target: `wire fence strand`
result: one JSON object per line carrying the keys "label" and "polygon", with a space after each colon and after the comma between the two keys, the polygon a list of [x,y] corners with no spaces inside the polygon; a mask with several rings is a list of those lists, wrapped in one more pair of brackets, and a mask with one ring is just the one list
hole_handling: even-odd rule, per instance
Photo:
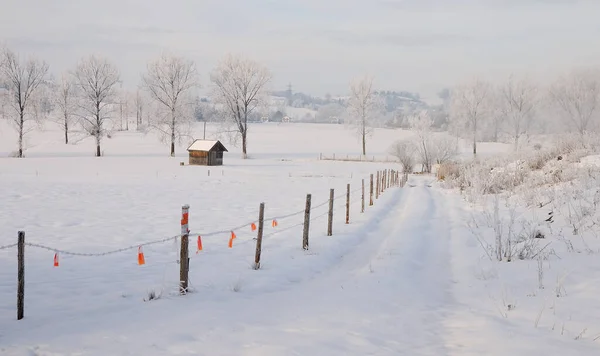
{"label": "wire fence strand", "polygon": [[[140,247],[175,241],[182,236],[178,235],[121,248],[98,253],[75,252],[35,243],[25,243],[26,246],[42,249],[61,254],[66,255],[85,257],[100,257],[119,253],[139,248]],[[203,237],[208,237],[231,233],[252,225],[258,221],[254,220],[247,223],[230,228],[217,231],[213,231],[201,233],[194,233],[188,232],[189,235],[197,235]],[[265,218],[266,221],[273,220],[282,220],[297,216],[305,213],[305,209],[303,209],[292,213]],[[276,230],[263,236],[264,237],[269,237],[289,230],[303,225],[304,221],[285,228]],[[339,199],[347,197],[347,191],[343,191],[345,192],[334,197],[334,201],[338,204],[334,204],[334,207],[342,207],[346,205],[346,199],[340,202]],[[311,213],[318,209],[327,205],[330,203],[330,199],[328,199],[310,208]],[[325,212],[310,218],[310,222],[319,219],[329,214],[329,209]],[[18,243],[0,246],[0,250],[16,247]],[[352,204],[362,199],[362,196],[357,196],[349,202]],[[351,191],[351,195],[362,190],[362,186]],[[239,245],[248,241],[243,241],[237,244]]]}
{"label": "wire fence strand", "polygon": [[2,250],[12,248],[17,246],[19,244],[15,243],[14,244],[4,245],[5,246],[0,246],[0,250]]}

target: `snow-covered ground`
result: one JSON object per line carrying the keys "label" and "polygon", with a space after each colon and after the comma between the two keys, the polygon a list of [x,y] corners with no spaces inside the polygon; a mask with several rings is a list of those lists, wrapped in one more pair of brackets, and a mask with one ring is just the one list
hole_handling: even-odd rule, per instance
{"label": "snow-covered ground", "polygon": [[[411,176],[406,187],[388,189],[364,214],[360,214],[360,182],[379,169],[400,167],[381,163],[318,161],[319,153],[358,153],[361,145],[342,125],[258,124],[250,128],[249,160],[240,160],[239,149],[228,144],[224,167],[179,166],[186,158],[185,145],[178,147],[177,158],[168,158],[168,147],[149,135],[121,131],[105,141],[103,158],[93,158],[93,141],[86,139],[72,145],[61,144],[61,134],[53,128],[32,134],[26,159],[0,158],[0,246],[16,243],[17,230],[25,230],[27,242],[68,251],[94,254],[132,246],[128,250],[103,256],[74,256],[59,252],[60,267],[53,267],[54,252],[31,246],[26,246],[26,319],[16,321],[16,248],[0,250],[0,355],[467,355],[590,355],[599,353],[597,337],[599,265],[590,251],[562,253],[553,245],[560,258],[544,260],[544,289],[539,289],[537,261],[490,262],[477,239],[489,237],[489,228],[469,229],[468,224],[485,217],[485,205],[471,206],[455,191],[442,188],[432,177]],[[178,235],[183,204],[190,204],[190,278],[192,294],[177,296],[178,244],[174,239],[143,247],[146,265],[137,265],[137,245]],[[256,245],[249,225],[257,219],[259,203],[265,202],[267,220],[260,271],[251,269]],[[393,141],[411,134],[401,130],[377,130],[368,147],[372,154],[385,156]],[[310,250],[301,250],[305,196],[312,193]],[[336,189],[334,236],[326,237],[326,205],[330,188]],[[15,149],[14,133],[3,122],[0,126],[0,156],[6,156]],[[352,185],[351,225],[344,224],[345,184]],[[480,152],[496,155],[511,146],[481,144]],[[565,294],[553,298],[557,275]],[[203,250],[196,254],[196,237],[202,234]],[[237,235],[232,248],[227,248],[232,228]],[[161,296],[144,303],[151,291]],[[270,223],[274,216],[279,224],[274,228]],[[208,139],[213,137],[214,128],[209,127]]]}

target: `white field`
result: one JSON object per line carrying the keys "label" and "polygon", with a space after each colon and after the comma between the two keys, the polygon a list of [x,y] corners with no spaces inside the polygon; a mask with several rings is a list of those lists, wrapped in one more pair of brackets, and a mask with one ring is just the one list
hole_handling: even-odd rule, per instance
{"label": "white field", "polygon": [[[19,230],[25,230],[27,242],[67,251],[95,254],[131,246],[129,250],[104,256],[76,256],[60,253],[60,267],[53,267],[54,252],[31,246],[26,247],[25,319],[16,321],[16,248],[0,249],[0,355],[509,355],[595,355],[600,351],[595,337],[600,334],[598,301],[599,263],[590,255],[560,253],[561,259],[551,261],[546,272],[547,289],[538,291],[536,261],[516,261],[510,264],[485,261],[483,251],[466,224],[478,211],[466,204],[458,193],[440,188],[431,177],[411,177],[406,188],[390,188],[364,214],[360,214],[360,182],[382,168],[397,168],[394,164],[318,161],[319,153],[358,155],[360,146],[356,137],[339,125],[259,124],[251,126],[248,160],[241,160],[238,148],[229,145],[224,167],[179,166],[186,158],[185,147],[178,147],[177,158],[168,157],[168,148],[152,136],[123,131],[104,141],[102,158],[94,158],[93,140],[85,139],[69,146],[61,143],[62,135],[51,126],[30,136],[25,159],[3,158],[16,148],[14,131],[3,122],[0,129],[0,246],[14,244]],[[190,295],[176,295],[179,276],[178,247],[175,239],[143,247],[146,265],[137,266],[137,245],[180,234],[181,205],[190,204]],[[260,271],[252,270],[255,244],[249,224],[257,219],[259,202],[265,202],[267,218]],[[400,130],[377,130],[368,145],[369,154],[384,157],[393,141],[411,134]],[[310,250],[302,251],[301,242],[305,194],[312,193]],[[334,237],[326,237],[326,202],[331,187],[336,190]],[[351,224],[344,225],[344,193],[348,182],[352,190]],[[574,272],[560,282],[569,293],[561,298],[552,298],[554,283],[567,270]],[[481,154],[497,154],[511,146],[481,144]],[[227,247],[231,228],[238,234],[231,249]],[[196,236],[203,235],[203,250],[196,254]],[[160,295],[160,299],[144,302],[151,290]],[[503,303],[516,303],[516,308],[505,313]],[[545,308],[537,328],[533,326],[544,304]],[[271,217],[278,217],[279,227],[270,227]],[[585,327],[585,334],[574,340]]]}

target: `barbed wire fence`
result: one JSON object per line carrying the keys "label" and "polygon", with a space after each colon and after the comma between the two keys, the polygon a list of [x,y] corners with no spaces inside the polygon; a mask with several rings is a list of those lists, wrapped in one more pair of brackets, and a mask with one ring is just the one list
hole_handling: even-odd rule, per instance
{"label": "barbed wire fence", "polygon": [[[361,202],[360,213],[364,213],[367,205],[372,206],[374,201],[379,199],[380,195],[389,188],[396,187],[403,188],[407,181],[408,176],[397,171],[388,169],[370,175],[369,185],[365,185],[365,178],[360,188],[350,190],[350,184],[347,185],[347,189],[343,194],[333,195],[333,188],[330,198],[313,206],[311,202],[312,196],[308,193],[305,208],[288,214],[264,217],[264,203],[260,203],[260,210],[258,219],[230,228],[217,231],[201,232],[191,232],[188,227],[189,205],[182,206],[181,234],[149,241],[116,249],[100,252],[84,252],[72,251],[36,243],[25,241],[25,231],[18,231],[18,242],[0,246],[0,251],[17,248],[18,271],[17,278],[17,321],[24,318],[24,292],[25,246],[38,249],[54,252],[54,267],[60,267],[59,259],[61,255],[81,257],[102,257],[138,249],[138,265],[145,265],[143,247],[171,242],[180,242],[178,254],[179,258],[176,262],[180,267],[179,294],[187,294],[189,282],[189,236],[197,236],[198,251],[202,250],[202,238],[229,234],[229,248],[256,242],[256,249],[254,269],[259,269],[262,244],[263,239],[272,237],[303,226],[302,246],[305,251],[309,249],[308,239],[310,223],[328,217],[328,231],[331,230],[335,208],[346,207],[346,224],[350,223],[350,207],[354,204]],[[258,235],[253,238],[234,243],[237,238],[236,231],[249,228]],[[301,221],[289,225],[284,228],[278,228],[279,222],[298,217],[302,217]],[[274,230],[264,235],[264,221],[270,221]],[[312,214],[328,205],[328,209],[315,215]]]}

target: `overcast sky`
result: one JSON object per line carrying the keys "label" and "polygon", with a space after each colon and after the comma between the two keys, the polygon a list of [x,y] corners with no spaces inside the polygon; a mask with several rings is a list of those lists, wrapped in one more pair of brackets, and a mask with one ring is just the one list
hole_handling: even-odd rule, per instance
{"label": "overcast sky", "polygon": [[71,68],[81,56],[93,53],[105,55],[117,64],[127,87],[136,86],[147,61],[166,49],[195,59],[203,76],[203,85],[208,86],[208,74],[221,56],[228,52],[242,53],[266,64],[274,73],[273,88],[284,90],[289,81],[296,90],[318,95],[344,95],[352,77],[366,73],[374,74],[379,89],[418,91],[425,97],[432,97],[441,88],[453,85],[474,75],[482,75],[492,80],[498,80],[513,72],[547,77],[580,65],[600,64],[600,0],[296,0],[48,0],[1,0],[0,5],[0,41],[21,52],[35,54],[49,62],[53,74]]}

